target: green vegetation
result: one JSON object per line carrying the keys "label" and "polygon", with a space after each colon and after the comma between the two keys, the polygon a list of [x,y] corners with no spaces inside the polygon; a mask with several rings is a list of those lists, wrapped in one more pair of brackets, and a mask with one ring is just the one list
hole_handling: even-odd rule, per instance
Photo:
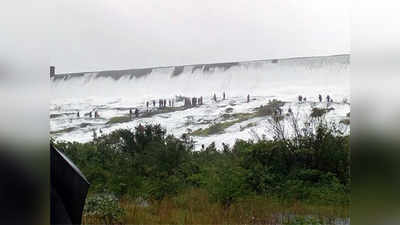
{"label": "green vegetation", "polygon": [[257,116],[270,116],[277,113],[277,111],[280,111],[280,109],[285,103],[279,100],[273,99],[274,100],[270,101],[269,102],[267,105],[256,108],[256,112]]}
{"label": "green vegetation", "polygon": [[[285,117],[282,115],[280,115],[281,108],[284,104],[284,102],[275,99],[270,101],[267,105],[258,107],[254,113],[238,113],[228,114],[234,110],[232,108],[228,108],[224,111],[228,113],[222,115],[223,120],[230,120],[232,121],[221,122],[212,124],[210,127],[204,129],[200,128],[189,134],[195,136],[206,136],[223,133],[225,129],[237,123],[241,123],[242,122],[256,117],[269,116],[274,116],[275,119],[281,120]],[[254,124],[249,124],[240,130],[245,129],[249,127],[254,126]]]}
{"label": "green vegetation", "polygon": [[151,117],[158,114],[169,113],[173,112],[180,111],[187,109],[189,107],[180,106],[182,107],[170,107],[160,108],[156,110],[152,111],[144,112],[142,115],[141,113],[141,117]]}
{"label": "green vegetation", "polygon": [[237,122],[238,121],[230,121],[228,122],[216,123],[205,129],[203,129],[201,128],[191,133],[190,134],[190,135],[195,136],[208,136],[210,135],[223,133],[225,129],[231,126]]}
{"label": "green vegetation", "polygon": [[78,126],[80,126],[80,128],[85,128],[85,127],[93,125],[92,123],[82,123]]}
{"label": "green vegetation", "polygon": [[226,113],[230,113],[233,112],[234,109],[230,107],[226,108],[225,111]]}
{"label": "green vegetation", "polygon": [[50,118],[57,118],[63,116],[74,115],[77,113],[56,113],[54,114],[50,114]]}
{"label": "green vegetation", "polygon": [[248,123],[246,126],[240,127],[240,131],[242,131],[248,128],[253,127],[257,125],[256,123],[250,122],[252,123]]}
{"label": "green vegetation", "polygon": [[122,123],[131,121],[131,118],[128,116],[116,116],[118,117],[113,117],[105,124],[109,124]]}
{"label": "green vegetation", "polygon": [[350,119],[343,119],[339,122],[342,124],[346,125],[350,125]]}
{"label": "green vegetation", "polygon": [[223,133],[225,129],[237,123],[239,123],[255,117],[257,115],[250,113],[236,113],[234,114],[223,114],[222,116],[224,120],[230,120],[232,121],[228,121],[216,123],[213,124],[207,128],[203,129],[201,128],[194,131],[189,134],[189,135],[194,136],[208,136],[210,135]]}
{"label": "green vegetation", "polygon": [[332,110],[334,110],[334,108],[318,108],[316,107],[312,109],[312,112],[310,116],[315,118],[322,117],[324,115],[328,112]]}
{"label": "green vegetation", "polygon": [[98,222],[95,224],[100,224],[111,225],[122,222],[122,218],[125,214],[124,210],[119,206],[118,199],[114,196],[110,194],[98,194],[90,196],[86,199],[86,205],[85,203],[84,211],[85,215],[93,221]]}
{"label": "green vegetation", "polygon": [[50,134],[55,134],[66,133],[71,132],[77,129],[76,127],[69,127],[67,128],[55,131],[51,131]]}
{"label": "green vegetation", "polygon": [[57,118],[62,116],[62,114],[50,114],[50,118]]}
{"label": "green vegetation", "polygon": [[[117,222],[132,224],[148,224],[152,223],[175,224],[208,224],[257,223],[264,220],[264,224],[272,223],[281,216],[278,214],[315,215],[332,218],[348,217],[350,182],[349,136],[340,136],[335,127],[329,127],[321,120],[314,132],[302,133],[291,139],[277,134],[273,140],[245,141],[239,140],[232,146],[224,145],[222,149],[217,149],[213,143],[201,151],[193,151],[194,143],[187,134],[179,138],[167,134],[165,130],[158,125],[139,126],[132,130],[117,130],[108,135],[102,136],[89,143],[79,143],[61,142],[55,143],[57,148],[66,154],[83,172],[91,184],[88,200],[88,207],[84,216],[86,224]],[[288,220],[288,224],[314,224],[305,218]],[[115,196],[119,201],[119,208],[113,199],[109,201],[97,196]],[[102,209],[93,209],[94,205],[99,205],[98,201],[109,202]],[[144,207],[138,200],[147,202]],[[224,122],[222,126],[228,126],[228,122]],[[213,128],[218,132],[223,128]]]}

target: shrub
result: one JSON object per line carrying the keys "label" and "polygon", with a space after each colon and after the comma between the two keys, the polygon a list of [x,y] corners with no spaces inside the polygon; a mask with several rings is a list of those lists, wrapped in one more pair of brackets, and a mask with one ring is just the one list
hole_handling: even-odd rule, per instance
{"label": "shrub", "polygon": [[114,196],[110,194],[96,194],[87,198],[84,210],[85,215],[91,217],[97,218],[101,220],[105,225],[111,225],[122,222],[122,218],[125,214],[124,210],[119,206],[118,199]]}
{"label": "shrub", "polygon": [[230,113],[233,112],[234,109],[230,107],[226,108],[225,111],[226,113]]}
{"label": "shrub", "polygon": [[274,100],[270,101],[269,102],[267,105],[256,108],[256,114],[259,116],[267,116],[275,114],[278,111],[282,110],[280,109],[285,103],[279,100],[273,99]]}
{"label": "shrub", "polygon": [[346,125],[350,125],[350,119],[344,119],[340,121],[340,123]]}
{"label": "shrub", "polygon": [[112,117],[106,124],[109,124],[122,123],[131,121],[131,118],[126,116],[120,116],[116,117]]}
{"label": "shrub", "polygon": [[247,194],[247,188],[245,182],[245,171],[242,167],[234,166],[223,163],[222,166],[217,167],[209,176],[208,184],[208,189],[211,199],[219,203],[226,209],[233,203],[243,196]]}

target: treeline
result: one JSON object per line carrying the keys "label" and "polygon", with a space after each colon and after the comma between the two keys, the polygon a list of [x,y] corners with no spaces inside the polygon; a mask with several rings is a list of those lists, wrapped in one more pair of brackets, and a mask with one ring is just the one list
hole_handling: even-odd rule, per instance
{"label": "treeline", "polygon": [[201,151],[194,151],[194,144],[190,137],[185,135],[179,138],[167,134],[165,129],[158,125],[139,126],[132,130],[117,130],[108,135],[102,136],[89,143],[77,143],[61,142],[55,143],[56,147],[67,155],[81,170],[91,183],[90,194],[103,193],[111,193],[116,196],[131,199],[145,199],[151,201],[160,201],[168,197],[173,197],[191,188],[206,190],[211,200],[219,203],[224,207],[228,207],[236,201],[247,196],[258,195],[273,197],[283,201],[300,201],[313,203],[349,205],[350,180],[349,137],[336,134],[334,130],[323,123],[319,123],[314,133],[300,134],[290,139],[277,137],[273,140],[244,141],[239,139],[233,146],[224,145],[222,149],[217,149],[213,143]]}

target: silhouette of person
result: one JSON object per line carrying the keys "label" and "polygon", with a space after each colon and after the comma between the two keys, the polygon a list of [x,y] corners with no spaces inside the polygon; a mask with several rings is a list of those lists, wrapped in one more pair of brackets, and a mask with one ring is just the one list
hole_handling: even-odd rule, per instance
{"label": "silhouette of person", "polygon": [[319,102],[322,102],[322,96],[323,95],[319,94]]}
{"label": "silhouette of person", "polygon": [[247,99],[247,103],[251,102],[250,101],[250,95],[248,93]]}
{"label": "silhouette of person", "polygon": [[138,117],[139,115],[139,111],[137,107],[135,110],[135,116]]}
{"label": "silhouette of person", "polygon": [[225,100],[226,94],[225,96],[225,92],[223,92],[223,100]]}

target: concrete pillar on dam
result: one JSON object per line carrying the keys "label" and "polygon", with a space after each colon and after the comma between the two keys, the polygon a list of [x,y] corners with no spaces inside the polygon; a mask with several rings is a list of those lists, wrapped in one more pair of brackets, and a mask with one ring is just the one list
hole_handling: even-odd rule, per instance
{"label": "concrete pillar on dam", "polygon": [[54,77],[55,73],[55,66],[50,66],[50,78]]}

